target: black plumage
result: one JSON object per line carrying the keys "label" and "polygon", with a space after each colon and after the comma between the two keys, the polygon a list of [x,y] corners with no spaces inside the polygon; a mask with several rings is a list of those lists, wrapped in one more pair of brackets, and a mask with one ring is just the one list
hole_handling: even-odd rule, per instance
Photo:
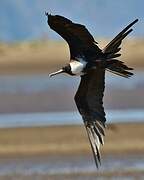
{"label": "black plumage", "polygon": [[78,109],[84,121],[84,125],[85,125],[92,149],[95,161],[97,168],[100,161],[100,144],[104,145],[104,141],[103,138],[105,135],[104,131],[106,118],[105,119],[105,114],[103,106],[103,99],[105,84],[105,70],[98,69],[96,70],[92,70],[87,74],[81,77],[81,81],[77,92],[75,96],[75,101]]}
{"label": "black plumage", "polygon": [[84,25],[74,23],[68,19],[64,17],[57,15],[53,16],[49,14],[47,14],[48,16],[48,23],[51,29],[52,29],[55,31],[66,40],[69,46],[70,50],[70,59],[74,59],[75,57],[80,55],[82,53],[88,56],[88,54],[89,54],[91,58],[93,54],[93,56],[101,55],[103,54],[100,48],[97,46],[95,41],[93,37],[88,31]]}
{"label": "black plumage", "polygon": [[[130,68],[121,61],[115,59],[121,55],[119,52],[121,43],[123,39],[132,31],[131,27],[138,21],[137,19],[131,23],[118,34],[102,51],[97,45],[97,43],[89,32],[84,25],[74,23],[70,20],[64,17],[57,15],[54,16],[47,13],[46,14],[48,17],[48,25],[61,36],[66,40],[69,46],[70,52],[70,63],[59,71],[50,75],[52,76],[59,73],[65,72],[71,75],[81,75],[81,81],[77,92],[75,96],[75,101],[78,109],[83,119],[87,132],[88,136],[92,149],[95,161],[97,168],[100,163],[100,145],[105,143],[103,139],[105,135],[105,124],[106,120],[105,115],[103,104],[103,99],[105,84],[105,69],[115,74],[125,77],[129,77],[133,75],[133,73],[129,71],[133,69]],[[84,74],[78,74],[82,72]]]}

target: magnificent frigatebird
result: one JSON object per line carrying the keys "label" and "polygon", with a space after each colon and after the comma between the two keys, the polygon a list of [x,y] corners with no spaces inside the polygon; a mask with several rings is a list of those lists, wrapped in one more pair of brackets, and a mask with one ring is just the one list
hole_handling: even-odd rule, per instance
{"label": "magnificent frigatebird", "polygon": [[69,46],[70,52],[70,63],[68,64],[58,71],[50,74],[50,77],[60,73],[66,73],[73,76],[78,75],[82,78],[77,92],[74,98],[78,109],[83,119],[91,146],[93,153],[96,165],[98,167],[101,161],[100,152],[100,144],[104,144],[103,138],[105,135],[105,131],[104,133],[106,119],[103,104],[103,97],[105,85],[105,69],[113,73],[127,78],[134,74],[128,70],[133,70],[120,61],[115,58],[120,56],[119,52],[122,41],[129,33],[134,30],[130,28],[139,20],[137,19],[131,23],[118,34],[105,48],[101,50],[97,45],[97,43],[89,32],[84,25],[74,23],[70,20],[64,17],[57,15],[53,15],[46,13],[46,15],[48,18],[48,25],[61,36],[66,40]]}

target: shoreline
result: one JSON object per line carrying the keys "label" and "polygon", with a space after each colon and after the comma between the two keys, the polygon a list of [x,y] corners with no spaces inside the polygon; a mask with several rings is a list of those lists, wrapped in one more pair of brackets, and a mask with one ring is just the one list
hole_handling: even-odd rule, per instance
{"label": "shoreline", "polygon": [[[27,74],[46,73],[51,72],[54,70],[58,69],[64,64],[66,64],[69,59],[69,50],[67,44],[63,41],[32,41],[28,42],[23,42],[10,44],[4,43],[0,43],[0,75],[5,74]],[[121,51],[122,56],[119,59],[135,69],[140,70],[140,69],[144,69],[144,60],[143,62],[144,52],[143,50],[144,46],[144,40],[138,39],[129,39],[124,42],[123,47]],[[106,40],[103,39],[100,44],[100,47],[104,47],[106,45],[109,40],[105,39]],[[137,51],[135,51],[135,48],[137,48]]]}
{"label": "shoreline", "polygon": [[[86,132],[84,126],[78,125],[67,125],[63,126],[40,127],[18,128],[10,128],[0,129],[0,157],[16,157],[35,156],[48,155],[46,156],[59,155],[64,155],[64,156],[68,155],[91,154],[91,149],[88,140]],[[144,135],[144,123],[119,123],[117,124],[112,124],[108,125],[108,127],[106,131],[105,144],[101,149],[102,155],[108,155],[113,154],[117,155],[124,154],[133,154],[137,153],[144,154],[144,143],[143,139]]]}

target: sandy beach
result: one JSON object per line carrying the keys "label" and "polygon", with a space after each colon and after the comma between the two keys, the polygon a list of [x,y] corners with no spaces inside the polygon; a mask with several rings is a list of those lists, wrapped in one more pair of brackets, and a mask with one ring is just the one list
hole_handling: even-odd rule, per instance
{"label": "sandy beach", "polygon": [[[36,154],[42,155],[46,154],[51,156],[57,154],[61,155],[80,154],[87,154],[91,153],[91,151],[85,130],[83,126],[74,125],[72,126],[63,126],[43,127],[21,128],[14,128],[0,129],[0,157],[7,156],[13,156],[34,155],[38,155]],[[122,123],[120,124],[108,124],[106,131],[105,144],[102,150],[102,154],[109,154],[144,153],[144,143],[143,139],[144,135],[144,123]]]}
{"label": "sandy beach", "polygon": [[[137,118],[134,123],[122,123],[108,124],[106,131],[105,144],[101,149],[102,159],[102,165],[99,171],[95,169],[91,149],[84,126],[78,125],[69,125],[37,127],[9,128],[0,128],[0,180],[40,180],[87,180],[115,179],[119,180],[124,179],[144,179],[144,143],[143,139],[144,135],[144,123],[137,123]],[[43,74],[42,79],[47,78],[47,74],[57,69],[68,62],[69,56],[68,46],[63,42],[38,41],[26,42],[10,44],[0,43],[0,73],[1,77],[0,108],[0,114],[37,112],[66,111],[77,110],[73,100],[71,101],[75,90],[69,86],[64,86],[65,92],[63,89],[51,88],[47,81],[42,82],[44,87],[38,91],[34,91],[42,80],[37,81],[34,79],[41,76],[34,76]],[[120,89],[109,87],[105,94],[104,103],[106,108],[115,109],[123,109],[132,108],[143,109],[144,105],[143,94],[143,83],[137,80],[134,87],[128,86],[128,88]],[[144,69],[144,39],[129,39],[123,44],[121,60],[122,60],[137,71]],[[103,47],[109,40],[102,40],[99,45]],[[26,87],[32,83],[32,91],[27,91]],[[28,80],[32,74],[35,78]],[[23,79],[24,75],[28,77]],[[21,85],[21,79],[23,80]],[[60,85],[57,83],[57,87]]]}
{"label": "sandy beach", "polygon": [[[69,50],[67,44],[63,41],[33,41],[29,42],[20,42],[10,44],[4,43],[0,43],[0,73],[1,77],[4,77],[0,82],[7,82],[8,85],[3,84],[7,87],[11,83],[15,83],[15,87],[17,87],[16,81],[20,81],[20,77],[28,77],[23,82],[27,82],[31,75],[35,78],[43,75],[43,79],[48,79],[48,74],[58,69],[65,64],[68,63],[69,57]],[[68,87],[60,91],[57,87],[62,87],[52,79],[52,81],[47,81],[45,84],[46,88],[41,91],[25,92],[21,87],[13,92],[4,91],[0,92],[0,113],[15,113],[38,112],[61,111],[68,111],[75,110],[76,108],[73,101],[71,101],[74,95],[74,87],[70,88],[66,83],[65,87]],[[143,109],[144,105],[144,101],[143,92],[144,90],[143,83],[138,80],[137,81],[136,87],[132,88],[121,89],[106,86],[106,88],[104,100],[105,108],[110,109],[133,108],[137,108]],[[123,42],[120,60],[122,60],[129,66],[134,68],[134,78],[137,77],[138,72],[143,72],[144,66],[144,39],[129,39]],[[104,47],[109,40],[104,39],[99,42],[100,47]],[[52,89],[50,86],[52,82],[55,83],[56,87]],[[36,82],[36,79],[31,79],[31,83]],[[111,74],[110,76],[115,78],[116,77]],[[131,79],[127,81],[129,81],[129,85],[131,83]],[[67,78],[60,79],[63,81]],[[61,107],[61,102],[64,104]],[[140,80],[140,77],[144,75],[138,76]],[[119,82],[118,76],[116,78]],[[26,89],[26,86],[22,88]],[[62,97],[66,97],[62,100]],[[137,49],[135,52],[135,47]],[[58,77],[53,79],[58,79]],[[41,81],[37,81],[39,83]],[[78,85],[77,83],[75,87]]]}
{"label": "sandy beach", "polygon": [[[69,59],[69,50],[67,44],[63,41],[40,41],[36,40],[38,41],[24,42],[14,43],[10,44],[2,43],[0,45],[0,74],[8,74],[23,73],[23,74],[30,73],[28,74],[35,73],[47,73],[56,69],[62,65],[67,63]],[[127,39],[129,40],[125,40],[122,46],[121,55],[122,53],[121,60],[122,60],[130,66],[135,68],[136,69],[142,69],[144,66],[144,59],[143,61],[144,53],[144,40],[142,39]],[[99,45],[102,49],[109,41],[109,39],[97,40],[99,41]],[[134,50],[137,49],[136,51]]]}
{"label": "sandy beach", "polygon": [[119,179],[117,180],[126,179],[143,179],[144,175],[144,171],[141,167],[144,159],[144,143],[143,139],[144,135],[144,123],[123,123],[119,124],[109,124],[106,131],[105,144],[102,148],[102,164],[98,171],[94,164],[93,158],[87,136],[83,126],[53,126],[49,127],[15,128],[0,129],[0,180],[13,180],[17,179],[22,180],[33,180],[38,179],[47,180],[93,180],[97,178],[98,180],[105,179]]}

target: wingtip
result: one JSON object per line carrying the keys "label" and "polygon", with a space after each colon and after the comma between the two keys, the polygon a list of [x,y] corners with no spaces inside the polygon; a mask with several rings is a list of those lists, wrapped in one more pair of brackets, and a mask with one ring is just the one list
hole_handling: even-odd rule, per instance
{"label": "wingtip", "polygon": [[45,10],[45,14],[47,17],[51,16],[51,13],[49,13],[46,11]]}
{"label": "wingtip", "polygon": [[[95,124],[85,121],[84,124],[85,122],[86,131],[87,129],[88,139],[89,139],[92,150],[95,163],[97,169],[99,169],[99,168],[101,165],[101,159],[100,148],[100,144],[103,144],[102,142],[104,141],[102,140],[103,141],[100,140],[104,138],[102,137],[103,135],[103,131],[100,130],[102,130],[100,124],[97,123]],[[86,124],[89,123],[91,124]],[[101,135],[101,138],[100,137]]]}
{"label": "wingtip", "polygon": [[134,22],[135,22],[135,23],[139,21],[138,17]]}
{"label": "wingtip", "polygon": [[45,16],[48,16],[48,12],[45,11]]}
{"label": "wingtip", "polygon": [[101,159],[99,151],[98,154],[95,156],[94,157],[95,164],[97,169],[99,169],[99,168],[101,165]]}
{"label": "wingtip", "polygon": [[132,26],[140,20],[138,18],[134,20],[130,25],[131,26]]}

